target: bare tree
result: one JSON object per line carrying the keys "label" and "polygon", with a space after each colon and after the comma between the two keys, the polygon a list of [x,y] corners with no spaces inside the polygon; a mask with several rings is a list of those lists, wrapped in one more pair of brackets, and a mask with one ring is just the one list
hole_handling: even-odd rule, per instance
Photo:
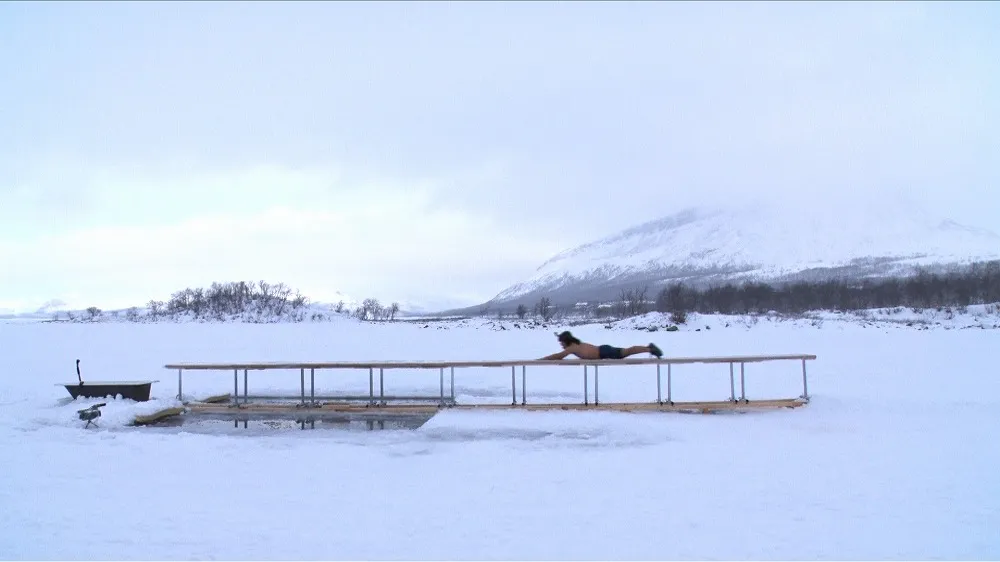
{"label": "bare tree", "polygon": [[631,298],[629,291],[622,289],[619,294],[618,300],[614,302],[612,309],[615,316],[620,318],[628,316],[628,304]]}
{"label": "bare tree", "polygon": [[147,304],[149,311],[150,316],[155,319],[159,316],[161,309],[163,305],[162,301],[150,300]]}
{"label": "bare tree", "polygon": [[383,308],[377,299],[372,298],[368,298],[363,301],[361,306],[356,312],[356,316],[361,320],[377,320],[381,318],[383,313]]}
{"label": "bare tree", "polygon": [[541,317],[546,322],[552,318],[553,312],[551,301],[548,297],[542,297],[535,306],[535,314]]}
{"label": "bare tree", "polygon": [[518,318],[523,320],[528,312],[527,307],[523,304],[519,304],[516,310],[516,314]]}
{"label": "bare tree", "polygon": [[646,298],[648,290],[648,286],[644,286],[640,289],[632,289],[630,293],[630,298],[628,304],[630,316],[636,316],[644,314],[649,311],[649,307]]}

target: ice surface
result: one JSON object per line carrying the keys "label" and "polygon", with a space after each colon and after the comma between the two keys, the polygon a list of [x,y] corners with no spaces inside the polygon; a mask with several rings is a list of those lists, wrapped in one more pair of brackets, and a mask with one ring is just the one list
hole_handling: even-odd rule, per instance
{"label": "ice surface", "polygon": [[[287,429],[209,434],[177,428],[129,428],[132,415],[175,404],[176,376],[161,366],[176,361],[533,358],[555,351],[554,327],[491,329],[491,323],[439,325],[332,323],[256,325],[198,324],[0,324],[0,465],[0,559],[35,559],[996,559],[1000,554],[1000,452],[995,435],[1000,423],[1000,377],[995,376],[997,330],[962,328],[973,320],[919,329],[899,323],[829,317],[820,324],[696,316],[679,332],[639,330],[658,321],[653,317],[609,330],[600,325],[571,327],[582,340],[623,345],[655,341],[671,356],[807,352],[820,357],[809,365],[811,404],[797,410],[720,415],[583,412],[443,412],[416,430],[355,431]],[[159,379],[149,403],[109,400],[97,428],[84,429],[75,412],[98,400],[71,401],[58,383],[74,381],[77,357],[87,380]],[[582,377],[575,367],[528,369],[528,400],[568,401],[582,398]],[[688,366],[674,370],[677,398],[725,399],[729,391],[727,366]],[[795,396],[802,391],[798,364],[748,365],[748,390],[757,395]],[[458,371],[460,401],[505,401],[511,386],[509,369]],[[610,369],[601,375],[601,396],[635,399],[656,397],[652,370]],[[231,390],[231,373],[189,373],[184,392],[202,397]],[[387,374],[390,387],[437,392],[437,372]],[[298,390],[298,372],[251,375],[251,389]],[[322,375],[326,389],[367,388],[367,372]]]}

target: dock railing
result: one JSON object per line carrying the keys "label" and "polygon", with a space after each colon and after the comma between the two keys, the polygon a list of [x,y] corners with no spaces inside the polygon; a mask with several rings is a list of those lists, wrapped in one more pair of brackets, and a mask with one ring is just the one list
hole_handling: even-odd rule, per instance
{"label": "dock railing", "polygon": [[[183,371],[233,371],[233,385],[232,406],[240,407],[239,374],[243,373],[243,406],[253,399],[274,399],[298,400],[301,406],[314,405],[320,400],[361,401],[372,407],[384,406],[390,403],[411,402],[437,403],[440,407],[455,406],[455,369],[468,368],[511,368],[511,407],[518,404],[516,377],[517,366],[521,368],[521,405],[527,405],[527,366],[561,367],[583,366],[583,405],[599,405],[599,369],[603,366],[629,366],[652,365],[656,370],[656,404],[674,404],[672,390],[673,366],[688,364],[729,364],[730,396],[729,403],[746,403],[746,364],[779,361],[801,361],[802,393],[797,399],[808,403],[809,397],[806,362],[817,358],[812,354],[790,354],[707,357],[687,357],[597,360],[572,359],[554,360],[436,361],[320,362],[193,363],[175,363],[164,366],[178,371],[178,399],[183,402]],[[395,369],[439,370],[439,395],[385,395],[384,371]],[[330,370],[366,370],[369,374],[369,394],[362,395],[317,396],[315,392],[315,371]],[[300,395],[250,395],[248,389],[248,371],[265,371],[269,370],[300,370]],[[594,387],[592,403],[589,394],[589,370],[593,366]],[[739,364],[740,398],[736,397],[735,368]],[[664,398],[661,369],[666,366],[666,395]],[[449,390],[445,388],[445,369],[449,371]],[[309,374],[309,394],[306,393],[306,370]],[[378,394],[375,387],[375,374],[378,370]]]}

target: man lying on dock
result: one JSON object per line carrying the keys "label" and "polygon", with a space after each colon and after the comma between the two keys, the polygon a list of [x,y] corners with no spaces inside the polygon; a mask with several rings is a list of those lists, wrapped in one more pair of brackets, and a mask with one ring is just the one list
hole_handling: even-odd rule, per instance
{"label": "man lying on dock", "polygon": [[568,331],[556,334],[559,342],[564,350],[541,358],[541,360],[560,360],[570,355],[574,355],[581,359],[593,360],[598,359],[622,359],[629,356],[641,353],[649,353],[658,358],[662,356],[662,351],[653,343],[643,346],[634,346],[623,348],[606,345],[597,346],[583,342],[575,337]]}

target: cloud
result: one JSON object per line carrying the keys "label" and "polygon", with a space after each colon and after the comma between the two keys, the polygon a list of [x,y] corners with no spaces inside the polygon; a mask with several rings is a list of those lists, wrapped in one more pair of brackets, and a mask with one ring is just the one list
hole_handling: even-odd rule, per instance
{"label": "cloud", "polygon": [[[317,300],[340,291],[356,298],[423,300],[463,294],[471,304],[502,289],[497,280],[512,282],[562,247],[553,240],[539,240],[531,230],[518,230],[516,223],[500,223],[467,210],[448,206],[435,196],[433,184],[371,184],[336,190],[336,180],[322,171],[288,171],[267,169],[175,181],[131,182],[106,177],[93,184],[100,186],[91,196],[94,201],[117,193],[125,195],[109,212],[119,220],[28,240],[0,242],[0,261],[15,265],[0,272],[0,292],[32,295],[37,302],[57,297],[74,303],[85,297],[106,306],[140,305],[152,298],[162,299],[187,286],[206,286],[215,281],[254,280],[283,281]],[[126,216],[141,207],[145,222]]]}
{"label": "cloud", "polygon": [[[814,205],[874,193],[909,193],[953,219],[1000,230],[995,147],[1000,144],[1000,58],[994,55],[1000,12],[995,3],[521,3],[108,4],[99,13],[73,4],[0,5],[0,77],[17,86],[0,91],[0,245],[38,275],[5,272],[47,299],[90,284],[98,291],[114,270],[129,271],[128,282],[159,293],[221,274],[270,274],[320,290],[329,285],[348,292],[381,293],[433,279],[433,293],[488,295],[556,252],[692,205],[752,197]],[[178,250],[195,239],[208,250],[198,253]]]}

